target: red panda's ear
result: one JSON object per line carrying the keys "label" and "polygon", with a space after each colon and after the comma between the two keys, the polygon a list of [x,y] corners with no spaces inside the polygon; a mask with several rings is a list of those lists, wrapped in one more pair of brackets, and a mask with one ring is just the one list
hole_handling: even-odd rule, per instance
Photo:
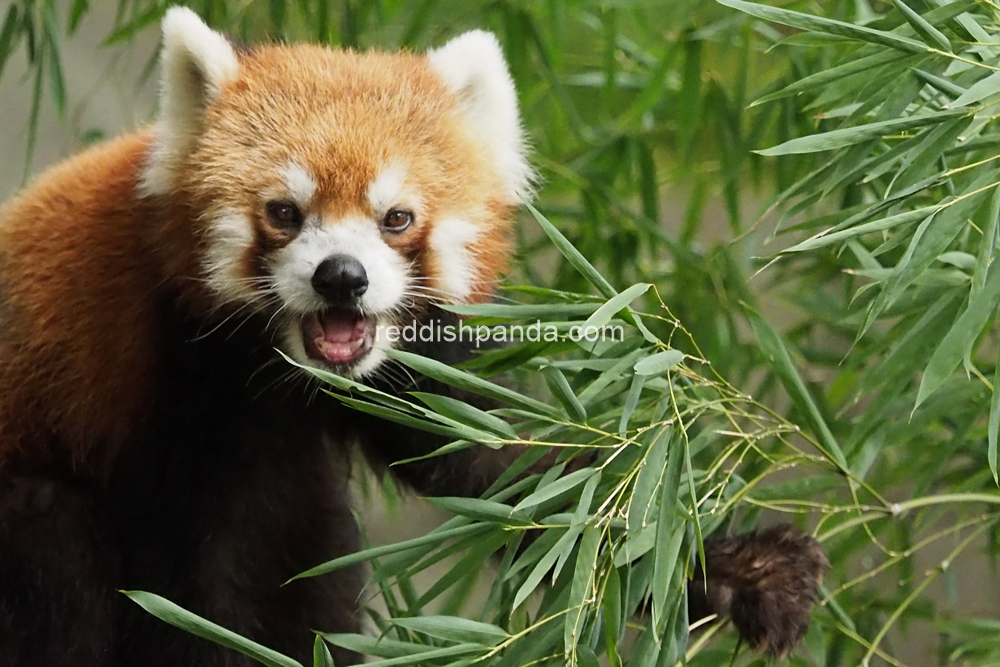
{"label": "red panda's ear", "polygon": [[430,51],[427,56],[432,68],[444,82],[450,91],[459,97],[462,110],[475,138],[483,142],[504,183],[509,204],[519,204],[521,199],[531,197],[534,174],[526,158],[527,149],[520,121],[516,92],[499,44],[493,34],[479,30],[473,30],[453,39],[440,48]]}
{"label": "red panda's ear", "polygon": [[173,7],[166,12],[162,24],[163,41],[161,59],[161,81],[159,103],[159,115],[155,129],[155,143],[143,173],[142,191],[145,195],[170,193],[174,186],[174,176],[194,139],[200,131],[205,108],[218,94],[226,82],[236,77],[240,67],[235,51],[226,38],[211,29],[190,9],[183,7]]}

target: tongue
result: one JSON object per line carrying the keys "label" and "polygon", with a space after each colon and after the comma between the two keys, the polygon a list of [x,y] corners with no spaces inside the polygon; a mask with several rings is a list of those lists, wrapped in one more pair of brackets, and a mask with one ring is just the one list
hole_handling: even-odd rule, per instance
{"label": "tongue", "polygon": [[320,323],[323,333],[322,337],[326,342],[334,344],[343,343],[349,343],[364,336],[365,332],[365,320],[353,313],[345,311],[337,311],[331,310],[323,313],[320,317]]}
{"label": "tongue", "polygon": [[306,339],[307,353],[313,357],[337,365],[352,363],[368,352],[371,346],[373,334],[372,321],[349,310],[329,309],[304,322],[303,333]]}

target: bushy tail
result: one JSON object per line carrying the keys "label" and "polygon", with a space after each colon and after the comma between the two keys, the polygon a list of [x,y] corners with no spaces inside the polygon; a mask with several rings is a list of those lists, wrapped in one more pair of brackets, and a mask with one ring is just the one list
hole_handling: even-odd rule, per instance
{"label": "bushy tail", "polygon": [[818,588],[830,564],[821,546],[814,538],[787,524],[783,524],[731,537],[709,537],[704,541],[706,573],[699,568],[689,587],[689,616],[692,621],[714,614],[729,616],[741,637],[748,645],[775,658],[782,658],[802,640],[808,628],[811,609],[817,598]]}

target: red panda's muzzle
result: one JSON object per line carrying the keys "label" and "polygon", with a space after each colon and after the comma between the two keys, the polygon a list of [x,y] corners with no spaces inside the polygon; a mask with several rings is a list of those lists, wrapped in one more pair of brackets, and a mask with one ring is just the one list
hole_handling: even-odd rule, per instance
{"label": "red panda's muzzle", "polygon": [[305,318],[302,324],[302,331],[305,350],[309,357],[333,365],[341,366],[350,364],[360,359],[372,349],[375,331],[374,321],[352,310],[340,308],[330,308]]}

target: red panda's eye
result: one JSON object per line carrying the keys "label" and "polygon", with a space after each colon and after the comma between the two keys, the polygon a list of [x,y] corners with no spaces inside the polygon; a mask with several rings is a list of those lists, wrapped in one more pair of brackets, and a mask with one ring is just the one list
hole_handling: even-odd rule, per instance
{"label": "red panda's eye", "polygon": [[392,209],[383,217],[382,225],[386,230],[394,232],[400,232],[409,227],[413,220],[413,214],[409,211],[398,209]]}
{"label": "red panda's eye", "polygon": [[266,209],[269,220],[274,227],[287,230],[299,228],[302,224],[303,220],[303,215],[297,206],[293,203],[282,201],[274,201],[266,203]]}

